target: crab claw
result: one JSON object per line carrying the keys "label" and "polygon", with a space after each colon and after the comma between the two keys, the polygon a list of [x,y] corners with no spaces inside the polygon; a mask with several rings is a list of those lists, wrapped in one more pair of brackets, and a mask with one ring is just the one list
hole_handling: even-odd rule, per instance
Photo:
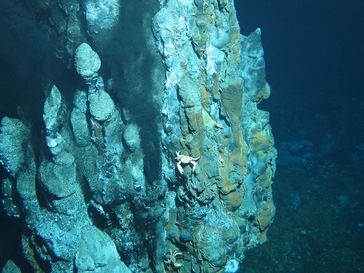
{"label": "crab claw", "polygon": [[177,164],[177,168],[180,174],[184,174],[184,171],[181,165],[182,164]]}

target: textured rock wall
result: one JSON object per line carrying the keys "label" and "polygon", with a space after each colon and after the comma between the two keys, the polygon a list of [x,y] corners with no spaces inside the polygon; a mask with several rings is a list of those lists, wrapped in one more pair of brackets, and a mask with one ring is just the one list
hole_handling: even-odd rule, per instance
{"label": "textured rock wall", "polygon": [[[200,271],[215,272],[236,264],[242,260],[246,249],[264,241],[267,228],[271,222],[274,214],[274,206],[271,194],[271,180],[274,173],[276,152],[273,147],[273,139],[268,121],[268,113],[257,109],[257,103],[269,96],[270,90],[264,78],[264,62],[259,29],[247,37],[241,35],[232,1],[167,1],[156,15],[153,22],[153,30],[157,39],[157,43],[167,69],[162,112],[164,129],[162,139],[164,161],[163,170],[169,189],[167,193],[169,217],[167,228],[167,268],[172,271],[179,267],[180,272]],[[191,168],[191,164],[182,164],[184,169],[183,173],[173,171],[175,162],[171,161],[175,151],[198,159],[196,169]],[[178,257],[178,264],[173,263],[171,256]]]}
{"label": "textured rock wall", "polygon": [[47,89],[43,112],[44,131],[43,139],[32,139],[33,121],[4,117],[1,122],[0,141],[0,161],[9,175],[2,182],[2,204],[7,214],[27,228],[22,238],[23,254],[35,272],[236,272],[246,250],[266,241],[266,233],[275,213],[271,189],[276,153],[269,123],[269,114],[257,108],[257,104],[270,96],[270,88],[265,79],[265,67],[259,29],[248,36],[241,35],[232,0],[192,0],[140,1],[135,2],[86,0],[82,1],[32,1],[26,3],[29,10],[38,15],[46,13],[47,17],[39,16],[39,21],[55,46],[57,55],[70,70],[77,73],[80,81],[72,84],[74,90],[71,96],[53,84]]}

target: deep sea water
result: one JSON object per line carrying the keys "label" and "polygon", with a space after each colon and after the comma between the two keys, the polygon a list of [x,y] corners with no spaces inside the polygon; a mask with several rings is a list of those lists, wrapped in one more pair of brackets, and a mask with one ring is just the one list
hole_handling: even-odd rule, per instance
{"label": "deep sea water", "polygon": [[268,233],[269,242],[247,252],[245,263],[240,272],[250,273],[271,272],[312,272],[329,273],[364,272],[364,96],[362,91],[362,83],[364,56],[364,40],[361,34],[363,26],[362,14],[364,7],[363,1],[292,1],[244,0],[235,2],[243,33],[253,31],[257,26],[261,27],[267,67],[267,76],[272,88],[272,96],[261,106],[270,112],[272,126],[278,150],[278,165],[273,187],[275,204],[277,209],[275,220]]}

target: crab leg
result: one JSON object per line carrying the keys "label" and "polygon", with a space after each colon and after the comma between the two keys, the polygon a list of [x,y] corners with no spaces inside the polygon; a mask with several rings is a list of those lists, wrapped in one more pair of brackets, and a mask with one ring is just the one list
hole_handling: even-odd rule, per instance
{"label": "crab leg", "polygon": [[194,173],[197,163],[198,162],[193,161],[189,162],[192,164],[192,170]]}
{"label": "crab leg", "polygon": [[177,168],[180,174],[183,174],[184,172],[183,168],[180,161],[179,163],[178,161],[177,166]]}

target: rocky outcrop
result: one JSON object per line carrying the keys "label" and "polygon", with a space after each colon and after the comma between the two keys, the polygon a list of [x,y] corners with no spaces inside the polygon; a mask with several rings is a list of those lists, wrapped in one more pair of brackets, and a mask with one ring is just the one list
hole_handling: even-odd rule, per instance
{"label": "rocky outcrop", "polygon": [[2,273],[21,273],[21,270],[20,269],[13,261],[9,260],[5,265],[2,270]]}
{"label": "rocky outcrop", "polygon": [[[167,69],[163,108],[165,129],[162,135],[162,142],[165,147],[174,147],[164,152],[181,151],[187,155],[200,157],[195,173],[187,165],[183,177],[174,178],[173,173],[166,170],[172,167],[167,162],[162,166],[165,173],[172,173],[169,183],[177,189],[166,193],[176,196],[169,209],[170,219],[174,219],[167,227],[167,248],[187,255],[178,266],[179,272],[188,272],[193,267],[195,271],[216,272],[228,265],[235,264],[243,259],[245,250],[265,241],[266,231],[274,216],[274,206],[271,194],[271,181],[275,170],[274,163],[276,154],[266,112],[257,109],[257,102],[269,96],[269,86],[264,79],[264,62],[259,29],[247,37],[240,35],[234,7],[230,1],[196,1],[192,3],[176,1],[170,1],[156,14],[153,24],[153,29]],[[169,270],[176,270],[176,264],[167,264]],[[192,239],[186,242],[182,232]]]}
{"label": "rocky outcrop", "polygon": [[[70,7],[63,15],[74,24],[67,26],[78,30],[80,40],[74,40],[73,47],[57,44],[66,54],[58,56],[69,65],[69,56],[73,56],[72,74],[77,73],[78,81],[71,82],[71,90],[63,90],[61,85],[53,84],[47,89],[43,112],[44,133],[41,140],[32,138],[30,131],[37,130],[33,121],[4,117],[1,124],[0,141],[0,161],[9,175],[2,182],[2,204],[8,216],[18,219],[27,231],[23,236],[23,255],[36,272],[209,272],[236,272],[247,250],[265,241],[267,232],[275,213],[271,187],[274,174],[276,153],[267,112],[258,109],[257,104],[270,96],[270,88],[265,79],[265,67],[259,29],[247,36],[241,35],[233,2],[229,0],[180,0],[127,2],[90,0],[73,5],[63,3],[60,7]],[[39,9],[49,9],[41,3],[34,1]],[[54,25],[43,22],[52,34]],[[58,32],[57,41],[65,37],[63,32]]]}

